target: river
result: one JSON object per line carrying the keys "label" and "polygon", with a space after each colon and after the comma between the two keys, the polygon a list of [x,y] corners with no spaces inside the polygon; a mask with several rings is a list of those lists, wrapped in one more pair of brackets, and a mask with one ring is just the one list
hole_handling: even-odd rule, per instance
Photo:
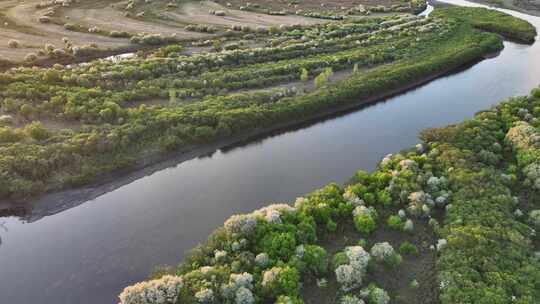
{"label": "river", "polygon": [[[456,123],[510,96],[526,94],[540,82],[540,43],[529,46],[505,41],[505,49],[496,57],[484,60],[463,70],[438,79],[409,92],[348,113],[306,126],[213,152],[205,156],[166,166],[90,200],[71,202],[69,197],[60,199],[60,207],[45,210],[37,208],[26,218],[8,217],[0,218],[0,302],[8,304],[91,304],[114,304],[118,293],[127,285],[145,278],[153,266],[159,264],[175,264],[180,261],[185,251],[195,246],[232,214],[251,211],[271,202],[290,202],[296,197],[331,182],[343,183],[358,169],[373,170],[377,162],[385,155],[415,144],[422,129]],[[529,21],[539,28],[540,18],[510,12]],[[463,1],[452,1],[458,4],[468,4]]]}

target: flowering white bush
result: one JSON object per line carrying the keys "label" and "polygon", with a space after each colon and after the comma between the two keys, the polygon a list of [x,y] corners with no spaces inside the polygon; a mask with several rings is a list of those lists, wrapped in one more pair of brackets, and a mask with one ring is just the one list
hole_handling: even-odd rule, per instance
{"label": "flowering white bush", "polygon": [[295,208],[298,209],[303,208],[301,207],[305,205],[310,201],[307,198],[303,197],[299,197],[297,198],[296,199],[294,205]]}
{"label": "flowering white bush", "polygon": [[536,162],[535,162],[526,166],[523,170],[524,173],[531,182],[534,188],[535,188],[540,191],[540,163]]}
{"label": "flowering white bush", "polygon": [[429,189],[433,191],[437,191],[439,186],[440,182],[438,177],[432,176],[427,181],[427,185]]}
{"label": "flowering white bush", "polygon": [[254,214],[261,217],[267,221],[269,223],[281,223],[281,215],[290,212],[295,212],[296,210],[295,208],[287,204],[273,204],[255,211]]}
{"label": "flowering white bush", "polygon": [[339,303],[342,304],[364,304],[364,301],[355,296],[351,295],[346,295],[341,298]]}
{"label": "flowering white bush", "polygon": [[353,215],[354,217],[358,216],[362,216],[366,215],[368,216],[372,216],[376,211],[373,207],[369,207],[369,208],[363,205],[359,206],[357,206],[353,211]]}
{"label": "flowering white bush", "polygon": [[390,257],[395,254],[394,248],[387,242],[383,242],[381,243],[377,243],[373,245],[370,252],[371,254],[376,260],[381,261],[385,260],[386,258]]}
{"label": "flowering white bush", "polygon": [[204,304],[212,303],[214,300],[214,294],[212,290],[210,289],[202,289],[195,294],[195,297],[199,303]]}
{"label": "flowering white bush", "polygon": [[224,224],[225,229],[231,233],[240,233],[245,235],[249,235],[257,225],[257,220],[255,214],[244,214],[240,215],[234,215],[229,218]]}
{"label": "flowering white bush", "polygon": [[531,222],[535,227],[540,229],[540,210],[534,210],[530,212],[529,217],[529,218]]}
{"label": "flowering white bush", "polygon": [[213,270],[214,272],[214,267],[210,266],[204,266],[202,267],[201,267],[197,270],[199,271],[203,274],[207,274],[212,272]]}
{"label": "flowering white bush", "polygon": [[516,123],[515,127],[510,128],[506,135],[506,140],[512,144],[515,148],[523,149],[540,148],[540,135],[533,126],[523,121],[521,121]]}
{"label": "flowering white bush", "polygon": [[361,199],[349,188],[344,192],[343,197],[347,203],[353,206],[358,206],[363,205],[366,203]]}
{"label": "flowering white bush", "polygon": [[438,251],[442,250],[443,249],[447,246],[447,240],[445,239],[439,239],[437,242],[436,247]]}
{"label": "flowering white bush", "polygon": [[241,274],[231,274],[230,277],[230,284],[232,284],[237,288],[244,287],[250,289],[252,288],[253,276],[249,273],[245,272]]}
{"label": "flowering white bush", "polygon": [[300,245],[296,247],[295,252],[296,257],[301,258],[299,259],[303,258],[303,257],[305,253],[305,249],[304,245]]}
{"label": "flowering white bush", "polygon": [[255,257],[255,261],[256,265],[263,268],[267,266],[268,266],[269,262],[269,257],[267,253],[260,253]]}
{"label": "flowering white bush", "polygon": [[245,272],[241,274],[231,274],[229,279],[229,283],[221,287],[221,291],[224,297],[230,299],[234,299],[235,303],[240,303],[244,304],[253,303],[254,299],[253,295],[251,291],[252,287],[253,277],[250,273]]}
{"label": "flowering white bush", "polygon": [[407,219],[404,224],[403,229],[404,231],[409,232],[413,231],[414,229],[414,224],[412,220],[408,219]]}
{"label": "flowering white bush", "polygon": [[268,287],[272,285],[272,284],[277,278],[279,274],[282,270],[282,268],[278,267],[274,267],[264,272],[263,275],[262,286],[264,287]]}
{"label": "flowering white bush", "polygon": [[266,213],[265,218],[265,220],[269,223],[281,223],[280,213],[278,211],[274,210],[270,210]]}
{"label": "flowering white bush", "polygon": [[231,248],[234,252],[238,252],[241,248],[240,242],[236,241],[235,241],[231,244]]}
{"label": "flowering white bush", "polygon": [[413,171],[417,169],[418,168],[418,164],[414,161],[409,159],[404,159],[399,162],[399,164],[403,171],[404,170],[411,170]]}
{"label": "flowering white bush", "polygon": [[385,156],[381,161],[381,163],[380,161],[381,166],[385,166],[391,162],[392,154],[389,154]]}
{"label": "flowering white bush", "polygon": [[120,302],[122,304],[173,304],[177,301],[180,291],[183,286],[183,281],[182,277],[166,275],[158,279],[139,283],[125,288],[119,296]]}
{"label": "flowering white bush", "polygon": [[373,304],[386,304],[390,303],[390,298],[387,292],[383,289],[377,287],[373,285],[371,285],[366,288],[362,289],[360,292],[360,296],[368,301],[368,303]]}
{"label": "flowering white bush", "polygon": [[366,272],[367,267],[370,259],[371,258],[368,252],[367,252],[360,246],[345,247],[345,253],[349,260],[348,264],[341,265],[336,268],[335,272],[338,283],[341,285],[343,290],[347,291],[358,287],[362,284],[362,280]]}
{"label": "flowering white bush", "polygon": [[342,285],[342,289],[347,291],[356,288],[362,284],[362,277],[350,264],[340,265],[340,266],[336,268],[335,272],[338,283]]}
{"label": "flowering white bush", "polygon": [[408,197],[410,202],[409,205],[408,209],[411,213],[415,215],[419,215],[422,212],[426,213],[424,214],[429,214],[429,206],[435,205],[430,195],[426,193],[423,191],[417,191],[419,192],[414,192],[410,193]]}
{"label": "flowering white bush", "polygon": [[236,292],[235,299],[235,304],[251,304],[255,303],[255,299],[253,295],[252,291],[244,287],[240,287]]}
{"label": "flowering white bush", "polygon": [[215,250],[214,253],[214,257],[217,263],[218,262],[224,262],[226,260],[227,256],[227,252],[223,250]]}

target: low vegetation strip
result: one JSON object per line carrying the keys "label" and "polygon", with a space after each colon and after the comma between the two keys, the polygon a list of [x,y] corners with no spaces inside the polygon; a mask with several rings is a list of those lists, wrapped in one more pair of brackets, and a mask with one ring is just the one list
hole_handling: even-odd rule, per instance
{"label": "low vegetation strip", "polygon": [[478,8],[472,9],[460,7],[452,7],[443,11],[437,10],[433,11],[433,15],[436,16],[441,14],[445,16],[457,19],[460,22],[466,22],[471,24],[476,28],[500,34],[507,38],[526,43],[533,43],[537,34],[534,26],[527,22],[518,18],[514,18],[509,15],[499,11],[482,8]]}
{"label": "low vegetation strip", "polygon": [[[137,165],[143,157],[154,156],[173,150],[183,151],[222,139],[265,131],[277,126],[292,124],[333,112],[403,90],[501,49],[502,41],[497,35],[476,30],[474,25],[456,17],[460,14],[452,10],[441,10],[438,17],[426,19],[401,15],[363,19],[356,22],[302,27],[290,27],[258,34],[268,38],[268,45],[261,47],[243,47],[236,45],[235,49],[227,49],[228,44],[214,46],[221,51],[185,56],[180,46],[168,46],[158,50],[151,56],[118,62],[96,62],[76,68],[28,69],[14,69],[0,75],[0,198],[18,198],[91,182],[101,175],[118,169]],[[273,88],[289,81],[315,81],[315,90],[305,92],[295,89]],[[327,82],[333,70],[352,70],[350,78],[331,84]],[[496,17],[483,10],[476,10],[477,15],[488,14],[485,20]],[[159,100],[156,106],[145,106],[145,101]],[[519,30],[530,31],[525,27]]]}
{"label": "low vegetation strip", "polygon": [[[530,96],[513,98],[478,114],[474,118],[453,126],[426,130],[422,134],[422,143],[398,154],[385,156],[374,173],[357,172],[345,187],[332,184],[297,199],[294,204],[271,205],[249,214],[233,216],[204,243],[194,250],[178,268],[158,268],[149,281],[126,288],[120,296],[121,304],[142,303],[364,303],[370,304],[403,303],[536,303],[540,301],[540,238],[536,232],[540,227],[540,207],[538,199],[524,200],[520,195],[526,191],[531,198],[537,196],[539,188],[540,89],[534,89]],[[414,276],[408,274],[422,266],[429,275],[416,272]],[[399,273],[400,280],[396,283],[391,279]]]}

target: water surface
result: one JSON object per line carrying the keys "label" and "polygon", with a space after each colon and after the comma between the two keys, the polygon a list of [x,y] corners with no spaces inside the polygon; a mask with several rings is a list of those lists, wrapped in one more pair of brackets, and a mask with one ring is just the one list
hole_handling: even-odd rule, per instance
{"label": "water surface", "polygon": [[[372,170],[383,156],[415,144],[421,129],[455,123],[510,96],[526,94],[540,82],[540,43],[529,46],[505,42],[505,50],[497,57],[485,60],[465,70],[431,82],[415,90],[359,110],[315,124],[184,162],[142,178],[97,198],[55,214],[42,217],[35,215],[32,222],[24,222],[14,217],[0,218],[0,297],[2,303],[17,304],[39,303],[44,304],[112,304],[117,302],[116,296],[124,286],[143,279],[155,264],[176,264],[187,250],[203,240],[231,214],[250,211],[272,202],[285,202],[330,182],[342,183],[358,169]],[[513,13],[522,16],[538,27],[540,18]]]}

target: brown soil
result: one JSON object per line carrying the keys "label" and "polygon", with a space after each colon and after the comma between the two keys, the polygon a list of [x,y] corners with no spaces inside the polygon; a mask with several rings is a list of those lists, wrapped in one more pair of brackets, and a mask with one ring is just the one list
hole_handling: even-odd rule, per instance
{"label": "brown soil", "polygon": [[69,19],[70,20],[76,20],[77,23],[87,27],[91,27],[96,26],[102,30],[113,31],[125,31],[133,34],[144,33],[169,35],[176,34],[178,38],[190,39],[207,37],[211,35],[201,33],[185,31],[182,27],[166,25],[167,24],[151,23],[133,18],[125,17],[121,11],[107,7],[102,8],[65,8],[62,10]]}
{"label": "brown soil", "polygon": [[13,124],[10,126],[17,128],[22,128],[34,121],[38,121],[47,129],[53,131],[58,131],[64,129],[69,129],[77,131],[82,127],[82,123],[78,121],[62,121],[57,119],[47,118],[43,118],[29,119],[25,118],[20,115],[14,115],[5,113],[0,109],[0,115],[9,115],[13,117]]}
{"label": "brown soil", "polygon": [[[428,248],[435,243],[435,237],[431,228],[427,225],[426,220],[413,219],[415,228],[412,234],[391,230],[385,227],[384,220],[380,220],[379,229],[367,237],[363,236],[355,230],[352,220],[346,221],[340,224],[337,232],[320,240],[319,245],[327,249],[329,264],[334,254],[342,250],[347,246],[355,246],[360,239],[366,239],[368,243],[366,250],[370,249],[372,245],[378,242],[388,242],[397,250],[402,242],[407,241],[417,246],[419,254],[413,255],[403,255],[403,262],[395,270],[379,263],[374,264],[366,276],[363,287],[372,282],[389,293],[392,303],[401,304],[414,304],[418,303],[429,304],[439,303],[435,266],[436,260],[436,252]],[[343,294],[333,272],[329,271],[327,276],[328,284],[327,288],[319,288],[314,279],[309,280],[303,285],[302,296],[306,304],[317,304],[336,303]],[[419,288],[410,288],[410,282],[415,279],[419,282]],[[348,294],[357,294],[359,289],[348,292]],[[380,218],[385,219],[387,215]]]}
{"label": "brown soil", "polygon": [[[110,49],[129,46],[129,41],[126,39],[121,39],[65,30],[62,26],[54,24],[44,24],[39,22],[39,17],[43,16],[45,9],[36,9],[36,4],[40,2],[39,0],[33,0],[22,2],[11,0],[0,2],[0,8],[8,25],[0,30],[0,41],[5,42],[0,45],[0,56],[13,61],[21,61],[28,53],[32,52],[36,53],[40,49],[47,43],[51,43],[58,47],[63,47],[62,38],[66,37],[75,45],[85,45],[91,43],[96,43],[101,49]],[[17,39],[20,43],[22,47],[15,49],[9,49],[6,42],[10,39]]]}
{"label": "brown soil", "polygon": [[[244,25],[252,27],[261,26],[268,26],[284,24],[290,25],[293,24],[301,24],[306,25],[326,22],[323,20],[290,15],[286,16],[276,16],[232,9],[227,8],[214,2],[208,1],[190,2],[175,10],[162,13],[168,17],[177,22],[192,24],[197,24],[201,23],[229,27],[233,25]],[[211,10],[216,11],[221,10],[225,12],[225,16],[217,16],[210,13]]]}

